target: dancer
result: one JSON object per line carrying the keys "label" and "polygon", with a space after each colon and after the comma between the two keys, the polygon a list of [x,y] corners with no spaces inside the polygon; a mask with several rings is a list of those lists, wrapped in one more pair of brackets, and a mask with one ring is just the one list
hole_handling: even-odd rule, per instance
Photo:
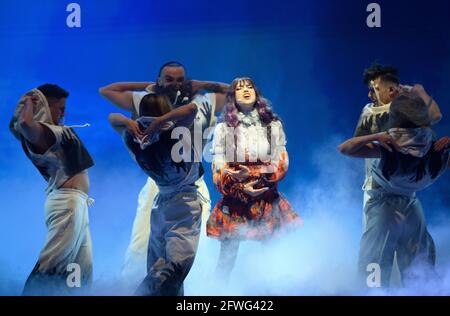
{"label": "dancer", "polygon": [[378,265],[381,271],[380,286],[388,287],[394,258],[396,252],[398,265],[404,285],[412,277],[409,273],[414,273],[413,267],[420,269],[428,268],[433,272],[434,262],[434,242],[428,233],[421,204],[415,193],[433,184],[446,169],[449,163],[449,137],[442,138],[438,141],[433,141],[433,133],[430,127],[432,122],[429,107],[418,93],[410,92],[402,92],[392,103],[389,108],[388,131],[364,136],[355,137],[340,145],[339,150],[350,157],[379,158],[370,166],[369,173],[372,183],[371,195],[365,206],[366,228],[361,240],[359,259],[359,270],[362,276],[368,277],[368,267],[372,264]]}
{"label": "dancer", "polygon": [[[372,102],[365,106],[359,119],[358,124],[355,130],[354,137],[363,136],[386,131],[389,117],[389,109],[393,99],[400,93],[410,91],[421,96],[425,102],[429,105],[429,114],[431,124],[436,124],[441,120],[442,116],[439,107],[433,98],[429,96],[421,84],[417,84],[413,86],[401,85],[397,68],[390,66],[386,66],[375,63],[364,71],[364,83],[369,89],[368,95]],[[365,161],[365,179],[362,189],[364,193],[363,198],[363,212],[362,216],[363,230],[363,234],[366,230],[366,215],[365,208],[368,201],[373,198],[372,193],[373,186],[372,183],[372,177],[370,171],[372,165],[377,163],[377,158],[367,158]],[[430,257],[435,258],[435,248],[431,236],[429,237],[430,245],[429,249],[430,253]],[[393,266],[397,267],[396,259]],[[373,146],[369,143],[368,146]]]}
{"label": "dancer", "polygon": [[[184,66],[178,62],[170,61],[161,66],[156,83],[147,82],[115,83],[100,89],[100,94],[117,106],[130,112],[133,117],[137,116],[142,99],[149,94],[156,93],[167,96],[174,107],[187,104],[194,100],[198,107],[197,116],[191,128],[192,134],[192,139],[202,139],[200,146],[196,146],[196,150],[203,150],[207,141],[203,141],[208,128],[214,126],[215,120],[215,114],[221,113],[225,99],[225,95],[228,88],[227,84],[212,82],[192,80],[187,79]],[[128,279],[139,278],[144,270],[150,232],[150,213],[154,199],[158,192],[158,187],[150,177],[140,192],[138,198],[138,205],[132,231],[130,243],[127,250],[122,270],[122,274]],[[202,231],[210,212],[211,205],[209,192],[202,175],[195,184],[202,202]],[[201,173],[203,173],[202,165],[200,165]],[[138,123],[134,123],[135,130]]]}
{"label": "dancer", "polygon": [[47,196],[45,204],[45,218],[48,231],[47,238],[36,265],[27,280],[23,291],[23,295],[59,295],[81,293],[86,294],[92,280],[92,250],[88,216],[88,207],[93,201],[88,197],[89,189],[89,180],[87,169],[93,166],[94,162],[75,132],[73,128],[62,125],[67,99],[69,93],[57,85],[45,84],[32,90],[22,97],[17,107],[10,126],[12,133],[21,141],[24,152],[49,184],[46,190]]}
{"label": "dancer", "polygon": [[[354,133],[354,137],[363,136],[386,131],[389,117],[389,110],[391,102],[400,92],[409,90],[420,95],[429,105],[429,113],[432,125],[438,123],[442,117],[439,107],[433,98],[429,96],[422,85],[417,84],[412,87],[410,86],[401,85],[397,68],[374,63],[371,67],[367,68],[364,72],[364,83],[369,89],[368,95],[372,102],[366,105],[363,109]],[[362,188],[364,192],[364,199],[363,208],[370,198],[370,194],[372,187],[372,179],[369,171],[373,163],[376,163],[376,159],[365,159],[365,180]],[[363,215],[363,227],[365,227],[365,218]]]}
{"label": "dancer", "polygon": [[[197,105],[193,103],[181,106],[173,110],[167,97],[163,95],[149,94],[142,100],[136,122],[120,114],[111,114],[109,118],[112,126],[120,133],[131,155],[145,173],[154,180],[158,188],[158,193],[155,198],[151,213],[150,227],[151,235],[148,249],[147,268],[147,275],[135,294],[142,295],[183,295],[183,283],[193,263],[199,240],[202,207],[201,200],[197,192],[196,183],[200,175],[199,164],[192,155],[187,161],[172,156],[172,148],[178,141],[171,137],[172,130],[176,127],[191,127],[197,112]],[[189,137],[182,137],[183,148],[192,149]],[[138,130],[134,129],[137,122]]]}
{"label": "dancer", "polygon": [[220,255],[216,271],[219,277],[227,281],[235,263],[240,241],[245,240],[266,240],[290,224],[300,224],[301,220],[289,203],[278,191],[277,184],[285,177],[288,167],[288,155],[285,147],[286,141],[282,123],[272,111],[267,102],[261,95],[250,78],[237,78],[232,82],[230,91],[227,96],[227,101],[224,117],[224,122],[218,124],[214,132],[213,147],[213,180],[216,187],[223,195],[212,211],[207,224],[207,232],[208,236],[219,239],[221,243]]}

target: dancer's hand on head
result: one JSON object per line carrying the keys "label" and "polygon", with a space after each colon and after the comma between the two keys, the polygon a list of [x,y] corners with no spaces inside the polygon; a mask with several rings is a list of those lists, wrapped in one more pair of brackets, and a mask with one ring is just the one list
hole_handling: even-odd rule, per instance
{"label": "dancer's hand on head", "polygon": [[376,138],[375,140],[378,141],[379,145],[383,147],[389,151],[392,152],[392,147],[396,147],[394,142],[392,136],[390,135],[386,132],[375,134]]}
{"label": "dancer's hand on head", "polygon": [[404,85],[400,84],[397,88],[397,92],[400,93],[410,93],[413,87],[408,85]]}
{"label": "dancer's hand on head", "polygon": [[423,96],[427,95],[427,94],[424,88],[421,84],[415,84],[410,90],[411,93],[416,94],[419,96],[423,97]]}
{"label": "dancer's hand on head", "polygon": [[269,189],[268,187],[264,187],[257,189],[253,188],[255,187],[253,186],[259,182],[259,180],[253,180],[255,181],[248,182],[248,183],[244,185],[244,187],[243,191],[247,194],[253,197],[256,197],[264,193]]}
{"label": "dancer's hand on head", "polygon": [[423,86],[419,84],[415,84],[411,89],[410,92],[418,96],[429,106],[434,102],[432,97],[427,93]]}
{"label": "dancer's hand on head", "polygon": [[127,121],[126,125],[128,132],[137,138],[141,139],[144,137],[144,133],[142,133],[142,132],[138,123],[138,122],[135,121],[130,119],[130,120]]}
{"label": "dancer's hand on head", "polygon": [[25,106],[30,106],[34,108],[34,107],[38,102],[38,97],[33,94],[34,95],[27,95],[24,100],[24,102],[23,102]]}
{"label": "dancer's hand on head", "polygon": [[26,117],[31,117],[34,115],[35,111],[35,106],[38,102],[38,98],[32,94],[29,94],[24,98],[23,102],[23,106],[20,111],[20,115],[19,120],[26,120]]}
{"label": "dancer's hand on head", "polygon": [[434,146],[434,150],[438,152],[444,150],[445,150],[450,148],[450,137],[448,136],[444,136],[446,137],[443,137],[437,141],[435,142]]}
{"label": "dancer's hand on head", "polygon": [[162,127],[166,125],[165,124],[163,125],[160,119],[161,118],[156,118],[155,120],[150,123],[150,124],[145,130],[143,134],[150,140],[152,139],[157,132],[159,132]]}
{"label": "dancer's hand on head", "polygon": [[236,180],[238,181],[242,181],[248,178],[250,173],[250,169],[247,167],[243,165],[239,165],[239,170],[225,169],[224,171]]}
{"label": "dancer's hand on head", "polygon": [[145,91],[150,92],[155,92],[156,84],[157,83],[152,83],[146,87],[145,90]]}

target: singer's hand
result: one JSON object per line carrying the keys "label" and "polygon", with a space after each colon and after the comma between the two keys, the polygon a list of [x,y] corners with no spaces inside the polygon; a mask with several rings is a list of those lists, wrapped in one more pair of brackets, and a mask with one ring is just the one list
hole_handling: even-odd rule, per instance
{"label": "singer's hand", "polygon": [[225,169],[224,172],[228,174],[236,180],[238,181],[242,181],[248,178],[250,174],[250,169],[244,165],[239,165],[239,170]]}
{"label": "singer's hand", "polygon": [[257,189],[254,188],[254,184],[255,185],[259,182],[258,180],[254,180],[254,181],[249,182],[244,186],[243,191],[247,194],[253,197],[259,196],[260,195],[264,193],[269,189],[268,187],[264,187]]}

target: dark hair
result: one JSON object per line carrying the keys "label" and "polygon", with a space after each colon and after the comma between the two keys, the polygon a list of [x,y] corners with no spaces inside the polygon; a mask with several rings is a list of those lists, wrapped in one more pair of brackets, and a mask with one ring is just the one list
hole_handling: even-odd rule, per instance
{"label": "dark hair", "polygon": [[399,74],[397,69],[391,66],[385,66],[378,63],[373,63],[372,66],[364,70],[363,79],[365,85],[369,85],[370,81],[380,78],[381,81],[395,83],[397,86],[400,82]]}
{"label": "dark hair", "polygon": [[145,116],[158,117],[164,115],[172,110],[169,99],[164,95],[160,95],[151,93],[144,96],[140,102],[139,107],[139,116]]}
{"label": "dark hair", "polygon": [[422,98],[414,94],[408,93],[402,93],[393,100],[390,106],[389,112],[388,127],[391,128],[414,128],[426,126],[430,126],[430,118],[428,112],[428,108]]}
{"label": "dark hair", "polygon": [[271,108],[268,100],[262,97],[259,91],[255,85],[252,79],[247,77],[241,77],[233,80],[228,91],[225,106],[224,119],[227,125],[231,127],[236,127],[239,125],[238,112],[238,105],[236,104],[235,91],[236,87],[240,81],[245,81],[251,83],[255,91],[256,95],[256,100],[255,107],[259,114],[262,123],[268,125],[274,120],[280,120],[274,113]]}
{"label": "dark hair", "polygon": [[37,89],[42,92],[47,99],[50,98],[59,99],[57,100],[64,98],[68,98],[69,94],[69,92],[59,86],[55,84],[47,84],[40,85]]}
{"label": "dark hair", "polygon": [[180,67],[184,69],[186,71],[185,67],[181,63],[174,61],[171,61],[164,63],[160,68],[158,75],[158,77],[160,77],[162,72],[165,67]]}
{"label": "dark hair", "polygon": [[441,152],[437,152],[431,149],[421,158],[415,157],[411,155],[405,155],[397,151],[390,152],[384,149],[381,149],[382,157],[380,164],[383,176],[389,181],[392,176],[397,173],[404,174],[413,174],[410,180],[417,182],[423,179],[428,171],[432,179],[435,179],[446,164],[448,160],[448,154],[444,154]]}

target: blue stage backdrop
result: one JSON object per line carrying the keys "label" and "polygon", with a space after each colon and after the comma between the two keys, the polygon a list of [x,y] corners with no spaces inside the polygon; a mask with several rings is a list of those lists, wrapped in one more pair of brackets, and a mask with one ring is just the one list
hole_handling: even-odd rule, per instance
{"label": "blue stage backdrop", "polygon": [[[97,163],[90,171],[92,196],[97,202],[89,211],[94,248],[94,294],[131,294],[134,284],[127,284],[120,276],[121,266],[130,235],[137,204],[137,195],[147,179],[129,156],[120,139],[108,125],[107,115],[118,110],[99,95],[98,88],[117,81],[154,81],[161,64],[172,59],[185,64],[189,78],[230,83],[237,76],[251,76],[284,122],[290,159],[289,173],[279,187],[303,218],[304,226],[296,232],[264,248],[259,243],[247,242],[241,247],[237,264],[228,287],[206,282],[213,274],[219,250],[219,242],[202,235],[197,259],[185,285],[187,295],[288,295],[355,294],[354,280],[362,219],[362,203],[363,161],[344,157],[337,150],[337,145],[352,135],[363,106],[368,102],[367,89],[362,82],[362,71],[374,61],[398,66],[404,84],[421,83],[440,105],[444,118],[435,129],[439,135],[450,134],[450,33],[450,3],[446,0],[427,1],[271,1],[244,0],[235,2],[199,1],[129,1],[119,0],[97,1],[78,0],[81,10],[81,28],[69,28],[66,24],[68,1],[17,1],[0,2],[0,151],[0,193],[1,209],[0,232],[0,295],[18,295],[37,258],[46,236],[44,218],[45,182],[23,153],[20,145],[9,132],[8,124],[16,103],[23,92],[44,83],[55,83],[70,91],[65,124],[91,123],[91,127],[77,131]],[[450,293],[450,209],[449,176],[448,172],[435,185],[420,193],[428,223],[437,245],[437,265],[443,284],[419,284],[405,294]],[[368,28],[366,7],[371,2],[381,5],[382,28]],[[206,179],[214,204],[220,196],[211,182],[210,164],[205,163]]]}

